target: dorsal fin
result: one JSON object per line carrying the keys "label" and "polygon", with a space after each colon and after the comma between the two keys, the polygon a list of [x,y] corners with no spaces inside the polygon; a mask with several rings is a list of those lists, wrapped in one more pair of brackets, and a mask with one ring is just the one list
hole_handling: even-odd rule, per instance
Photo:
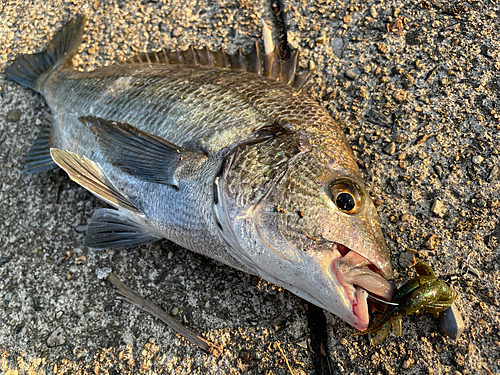
{"label": "dorsal fin", "polygon": [[297,72],[299,57],[299,50],[294,50],[290,58],[286,61],[282,61],[276,47],[270,54],[263,54],[257,42],[255,42],[250,52],[245,55],[240,47],[234,54],[228,54],[222,48],[213,52],[207,47],[196,49],[191,45],[184,51],[177,51],[173,52],[166,50],[139,54],[120,64],[161,64],[182,65],[215,67],[239,70],[242,70],[261,75],[280,81],[301,91],[313,72],[303,72],[299,74]]}

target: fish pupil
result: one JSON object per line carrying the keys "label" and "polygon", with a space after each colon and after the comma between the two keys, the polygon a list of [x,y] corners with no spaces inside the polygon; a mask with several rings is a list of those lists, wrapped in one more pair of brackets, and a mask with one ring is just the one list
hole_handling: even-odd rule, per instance
{"label": "fish pupil", "polygon": [[356,205],[356,203],[354,197],[352,194],[345,192],[341,192],[343,193],[338,194],[335,200],[335,202],[338,208],[343,211],[348,212],[353,211]]}

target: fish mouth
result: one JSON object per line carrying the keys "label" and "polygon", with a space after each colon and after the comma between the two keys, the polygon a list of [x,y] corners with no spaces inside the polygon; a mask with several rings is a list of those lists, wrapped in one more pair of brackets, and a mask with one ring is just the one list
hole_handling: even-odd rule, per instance
{"label": "fish mouth", "polygon": [[374,295],[383,300],[390,301],[395,291],[395,287],[371,261],[341,244],[335,244],[340,255],[333,260],[330,265],[330,272],[339,282],[343,287],[345,291],[355,319],[350,323],[356,328],[361,331],[367,329],[369,324],[369,316],[367,299],[369,294]]}

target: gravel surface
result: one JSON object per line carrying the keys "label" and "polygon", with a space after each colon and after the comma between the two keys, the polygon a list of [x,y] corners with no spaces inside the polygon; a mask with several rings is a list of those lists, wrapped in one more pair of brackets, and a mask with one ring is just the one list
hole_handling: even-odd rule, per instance
{"label": "gravel surface", "polygon": [[[73,60],[79,69],[89,70],[130,57],[136,53],[164,48],[185,49],[188,45],[246,49],[259,38],[261,17],[275,25],[269,2],[219,0],[123,1],[3,0],[0,9],[0,374],[239,374],[437,374],[500,374],[500,247],[500,41],[500,3],[496,0],[347,1],[285,2],[288,43],[302,49],[301,66],[314,63],[316,71],[309,94],[347,124],[345,130],[376,203],[399,283],[413,276],[412,259],[425,259],[440,276],[455,275],[453,285],[458,294],[457,304],[466,325],[465,333],[456,341],[441,335],[438,320],[423,312],[404,319],[402,337],[391,335],[379,346],[371,348],[365,336],[351,337],[355,330],[328,313],[324,319],[317,309],[279,287],[192,253],[167,241],[127,251],[92,251],[82,246],[84,228],[94,210],[103,205],[59,170],[32,175],[20,175],[25,156],[49,110],[41,96],[6,79],[3,70],[18,54],[38,52],[62,24],[78,13],[90,18],[80,55]],[[190,344],[154,318],[119,298],[110,283],[97,277],[107,267],[138,292],[223,348],[219,357],[208,355]],[[328,363],[317,348],[322,339]]]}

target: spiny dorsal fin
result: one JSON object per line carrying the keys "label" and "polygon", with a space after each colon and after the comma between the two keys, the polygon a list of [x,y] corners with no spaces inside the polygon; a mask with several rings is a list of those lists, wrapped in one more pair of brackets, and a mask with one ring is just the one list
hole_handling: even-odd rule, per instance
{"label": "spiny dorsal fin", "polygon": [[290,86],[294,87],[299,90],[303,90],[305,86],[308,82],[313,72],[313,70],[309,70],[311,71],[306,71],[295,75],[295,77],[292,85]]}
{"label": "spiny dorsal fin", "polygon": [[81,157],[78,155],[68,151],[52,148],[50,153],[55,163],[64,170],[66,171],[71,179],[91,192],[95,195],[112,205],[120,209],[120,207],[135,213],[139,211],[135,205],[113,185],[102,169],[99,164],[92,161],[85,157]]}
{"label": "spiny dorsal fin", "polygon": [[54,143],[54,138],[52,132],[52,124],[53,120],[52,116],[47,116],[44,120],[40,131],[34,143],[28,152],[26,159],[26,164],[22,172],[24,174],[29,174],[36,173],[57,168],[57,164],[55,164],[50,154],[50,148],[56,146]]}
{"label": "spiny dorsal fin", "polygon": [[293,50],[289,59],[283,62],[281,68],[281,72],[280,81],[288,85],[293,86],[296,75],[298,64],[299,54],[299,50]]}
{"label": "spiny dorsal fin", "polygon": [[262,54],[258,42],[255,42],[250,53],[244,54],[241,47],[233,54],[226,53],[223,48],[213,51],[206,47],[195,50],[191,44],[186,51],[171,52],[167,50],[163,50],[155,52],[141,53],[120,64],[163,64],[182,65],[215,67],[247,71],[253,73],[271,78],[282,82],[301,91],[313,72],[304,72],[300,74],[296,73],[298,68],[299,54],[299,50],[294,50],[290,58],[285,61],[281,61],[277,47],[270,54]]}
{"label": "spiny dorsal fin", "polygon": [[146,244],[160,239],[162,237],[152,231],[145,221],[138,216],[126,215],[119,210],[107,209],[102,208],[97,210],[93,215],[88,225],[88,229],[84,241],[84,245],[90,248],[97,249],[104,249],[108,248],[125,249]]}
{"label": "spiny dorsal fin", "polygon": [[176,172],[180,167],[192,162],[201,162],[207,159],[206,155],[197,151],[188,150],[171,143],[161,138],[143,131],[129,124],[106,120],[95,116],[85,116],[78,119],[97,135],[97,142],[111,164],[132,175],[144,181],[169,185],[178,188]]}

